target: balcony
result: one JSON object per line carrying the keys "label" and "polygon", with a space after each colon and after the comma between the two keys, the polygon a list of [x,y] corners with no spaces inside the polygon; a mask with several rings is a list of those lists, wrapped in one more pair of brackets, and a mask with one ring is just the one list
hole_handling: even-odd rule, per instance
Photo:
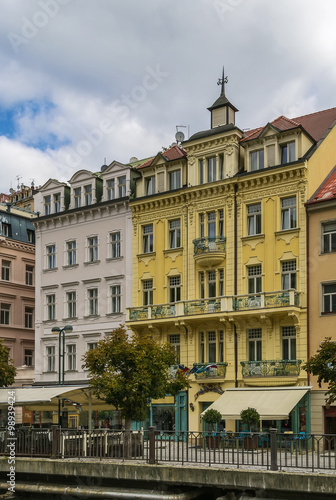
{"label": "balcony", "polygon": [[231,313],[233,317],[238,313],[249,316],[248,315],[256,311],[271,312],[273,311],[277,313],[281,308],[289,310],[300,307],[300,292],[293,290],[287,291],[265,292],[255,295],[229,296],[187,301],[182,301],[171,304],[165,304],[137,307],[127,309],[127,321],[131,322],[145,320],[168,320],[174,318],[180,318],[185,316],[212,315],[218,314]]}
{"label": "balcony", "polygon": [[243,361],[240,363],[242,367],[242,375],[244,378],[253,377],[277,377],[290,376],[295,377],[299,376],[300,372],[300,366],[302,362],[301,360],[268,360],[266,361]]}
{"label": "balcony", "polygon": [[215,363],[194,363],[193,366],[197,369],[195,373],[195,378],[198,380],[206,380],[216,378],[221,378],[221,379],[225,378],[226,374],[227,363],[221,362]]}
{"label": "balcony", "polygon": [[222,263],[226,256],[225,249],[226,237],[204,237],[193,240],[194,248],[194,257],[201,267],[211,267],[216,266]]}

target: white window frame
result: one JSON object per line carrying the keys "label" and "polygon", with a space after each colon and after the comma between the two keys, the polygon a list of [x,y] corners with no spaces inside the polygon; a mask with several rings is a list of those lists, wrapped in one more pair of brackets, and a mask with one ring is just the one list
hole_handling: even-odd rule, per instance
{"label": "white window frame", "polygon": [[34,327],[34,308],[30,306],[25,306],[24,312],[25,324],[25,328],[29,329],[33,329]]}
{"label": "white window frame", "polygon": [[153,279],[149,279],[145,280],[142,280],[142,288],[143,302],[143,306],[148,306],[153,305]]}
{"label": "white window frame", "polygon": [[93,189],[91,184],[84,186],[84,205],[87,206],[91,205],[93,201]]}
{"label": "white window frame", "polygon": [[126,195],[126,185],[127,179],[125,174],[124,176],[122,176],[118,177],[118,192],[119,198],[125,197]]}
{"label": "white window frame", "polygon": [[181,246],[181,219],[172,219],[174,220],[169,220],[169,248],[172,249],[180,248]]}
{"label": "white window frame", "polygon": [[[321,284],[322,288],[322,314],[335,314],[336,312],[336,282],[326,282]],[[327,287],[331,288],[330,292],[326,290]],[[326,306],[327,302],[327,298],[329,303],[327,308]]]}
{"label": "white window frame", "polygon": [[74,191],[74,208],[80,208],[82,205],[82,201],[81,196],[82,198],[82,191],[81,187],[75,187],[73,193]]}
{"label": "white window frame", "polygon": [[1,264],[1,280],[4,281],[10,281],[11,279],[11,269],[12,265],[11,261],[6,259],[2,259]]}
{"label": "white window frame", "polygon": [[71,240],[66,242],[66,266],[73,266],[77,264],[77,241],[75,240]]}
{"label": "white window frame", "polygon": [[153,253],[154,245],[154,228],[153,224],[147,224],[142,226],[142,253],[144,254],[149,253]]}
{"label": "white window frame", "polygon": [[46,361],[46,372],[54,373],[56,370],[56,346],[54,345],[47,345],[46,347],[45,345]]}
{"label": "white window frame", "polygon": [[[282,359],[295,360],[297,359],[296,348],[296,331],[295,326],[290,325],[292,326],[283,326],[281,329],[282,354]],[[284,354],[285,348],[287,351],[289,355],[285,357]],[[285,344],[287,344],[286,348],[285,347]],[[294,353],[291,351],[295,351]]]}
{"label": "white window frame", "polygon": [[262,292],[262,266],[261,264],[257,264],[255,265],[251,265],[247,266],[247,286],[248,288],[247,293],[250,294],[258,294]]}
{"label": "white window frame", "polygon": [[[282,290],[298,289],[297,288],[297,264],[296,259],[292,259],[290,260],[282,261],[281,264],[281,284]],[[292,287],[292,284],[296,285]],[[295,284],[293,281],[294,280]]]}
{"label": "white window frame", "polygon": [[247,232],[248,236],[253,236],[262,234],[261,233],[261,203],[259,202],[257,203],[251,204],[247,206]]}
{"label": "white window frame", "polygon": [[156,193],[156,180],[155,175],[153,175],[145,177],[144,182],[145,180],[145,195],[147,196],[152,195]]}
{"label": "white window frame", "polygon": [[[296,149],[295,140],[293,140],[285,143],[279,144],[280,148],[280,164],[285,164],[290,163],[296,160]],[[286,156],[286,158],[283,157]]]}
{"label": "white window frame", "polygon": [[61,210],[61,193],[55,193],[54,192],[53,197],[54,213],[59,213]]}
{"label": "white window frame", "polygon": [[281,230],[288,230],[297,228],[297,202],[295,194],[294,196],[289,196],[281,199]]}
{"label": "white window frame", "polygon": [[51,269],[56,269],[56,245],[55,243],[51,243],[51,244],[46,245],[46,269],[53,270]]}
{"label": "white window frame", "polygon": [[46,216],[51,214],[51,195],[47,195],[43,197],[44,211],[44,215],[46,215]]}
{"label": "white window frame", "polygon": [[336,252],[336,220],[330,220],[332,221],[327,221],[322,223],[321,225],[322,239],[322,253],[332,253]]}
{"label": "white window frame", "polygon": [[114,314],[118,314],[122,312],[122,306],[121,299],[122,301],[121,292],[121,285],[119,284],[115,284],[110,286],[110,295],[111,313]]}
{"label": "white window frame", "polygon": [[179,275],[177,276],[172,276],[168,278],[169,280],[169,303],[173,303],[178,302],[181,300],[181,276]]}
{"label": "white window frame", "polygon": [[87,291],[88,311],[88,315],[91,316],[97,316],[99,313],[99,291],[97,287],[93,287],[95,288],[89,288]]}
{"label": "white window frame", "polygon": [[257,171],[263,169],[264,169],[265,161],[265,159],[264,148],[253,151],[250,152],[250,171]]}
{"label": "white window frame", "polygon": [[66,318],[76,318],[77,316],[77,294],[75,290],[71,290],[73,291],[67,291],[66,294]]}
{"label": "white window frame", "polygon": [[77,369],[77,347],[75,343],[67,344],[66,345],[66,357],[67,361],[66,368],[67,371],[76,371]]}
{"label": "white window frame", "polygon": [[96,235],[92,235],[88,237],[87,238],[87,262],[98,262],[99,255],[98,250],[99,243],[98,236]]}
{"label": "white window frame", "polygon": [[182,187],[181,178],[181,169],[176,169],[178,170],[173,170],[168,172],[168,177],[169,183],[168,181],[169,189],[170,190],[174,190],[179,189]]}
{"label": "white window frame", "polygon": [[248,360],[255,362],[262,361],[262,329],[260,328],[250,328],[252,329],[248,329]]}
{"label": "white window frame", "polygon": [[1,302],[0,305],[0,325],[2,325],[9,326],[11,321],[11,304]]}
{"label": "white window frame", "polygon": [[109,179],[106,181],[107,199],[108,200],[114,200],[115,198],[115,179],[113,178],[114,179]]}
{"label": "white window frame", "polygon": [[54,293],[49,293],[51,294],[46,294],[46,317],[47,321],[54,321],[56,318],[56,294]]}
{"label": "white window frame", "polygon": [[119,231],[114,231],[110,233],[109,234],[109,244],[110,250],[109,255],[110,253],[110,258],[113,259],[120,258],[121,256],[121,232]]}
{"label": "white window frame", "polygon": [[34,271],[35,269],[33,265],[26,264],[25,271],[25,284],[30,286],[34,286]]}

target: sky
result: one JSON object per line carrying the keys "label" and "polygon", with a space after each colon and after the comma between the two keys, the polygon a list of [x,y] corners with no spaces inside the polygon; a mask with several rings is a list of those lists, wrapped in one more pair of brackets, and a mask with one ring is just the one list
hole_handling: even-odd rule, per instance
{"label": "sky", "polygon": [[52,178],[67,182],[76,171],[83,169],[98,172],[103,164],[109,164],[115,160],[126,163],[133,157],[140,159],[154,155],[174,142],[177,130],[182,131],[187,139],[191,134],[210,128],[210,114],[208,109],[221,93],[217,82],[224,66],[228,82],[225,87],[227,99],[240,111],[236,114],[236,125],[244,130],[264,125],[282,114],[290,118],[336,106],[336,31],[334,26],[336,4],[334,0],[141,0],[0,0],[0,192],[7,193],[21,184],[40,186]]}

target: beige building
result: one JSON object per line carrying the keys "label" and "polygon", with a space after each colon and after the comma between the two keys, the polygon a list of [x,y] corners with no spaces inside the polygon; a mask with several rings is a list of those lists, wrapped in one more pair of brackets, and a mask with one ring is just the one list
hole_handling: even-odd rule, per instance
{"label": "beige building", "polygon": [[[316,353],[320,344],[327,336],[336,341],[336,201],[336,166],[307,203],[308,229],[308,300],[309,307],[308,324],[308,358]],[[326,385],[319,388],[315,377],[310,376],[310,383],[313,387],[311,399],[311,430],[313,434],[327,433],[336,434],[336,403],[330,407],[325,404],[325,393],[327,389]]]}

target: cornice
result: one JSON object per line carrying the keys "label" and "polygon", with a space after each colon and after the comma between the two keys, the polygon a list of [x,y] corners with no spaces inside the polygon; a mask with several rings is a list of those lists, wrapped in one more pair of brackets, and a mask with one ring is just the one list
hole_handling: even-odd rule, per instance
{"label": "cornice", "polygon": [[283,169],[271,172],[264,172],[261,170],[254,172],[250,176],[238,179],[237,180],[238,190],[245,191],[249,189],[268,187],[275,186],[279,187],[279,184],[288,183],[296,181],[305,181],[307,176],[307,167],[301,165],[296,168]]}
{"label": "cornice", "polygon": [[18,250],[26,252],[26,253],[35,254],[35,245],[18,241],[9,239],[5,239],[7,240],[1,240],[0,247],[1,248],[6,248],[14,250]]}

